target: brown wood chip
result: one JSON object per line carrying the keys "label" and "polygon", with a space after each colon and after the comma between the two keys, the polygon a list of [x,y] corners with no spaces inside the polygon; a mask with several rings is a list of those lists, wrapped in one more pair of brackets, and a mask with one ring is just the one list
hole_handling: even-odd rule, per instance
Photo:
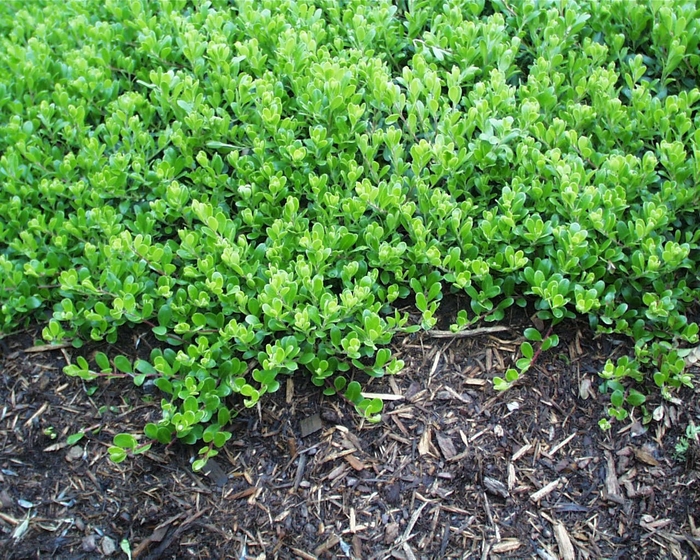
{"label": "brown wood chip", "polygon": [[560,553],[561,560],[576,560],[576,555],[567,530],[563,524],[557,521],[553,526],[554,535],[557,542]]}
{"label": "brown wood chip", "polygon": [[319,414],[315,414],[300,421],[300,431],[302,437],[306,437],[322,429],[322,422]]}
{"label": "brown wood chip", "polygon": [[615,462],[613,456],[609,451],[605,451],[606,463],[606,471],[605,486],[608,499],[617,503],[623,503],[624,501],[622,497],[619,483],[615,469]]}
{"label": "brown wood chip", "polygon": [[483,481],[486,489],[489,493],[506,498],[510,495],[505,484],[493,478],[489,477],[484,477]]}
{"label": "brown wood chip", "polygon": [[520,547],[522,543],[517,539],[513,538],[509,538],[501,541],[502,542],[497,543],[491,548],[491,552],[494,553],[500,554],[512,552],[516,550]]}
{"label": "brown wood chip", "polygon": [[316,548],[314,552],[315,555],[318,556],[328,551],[333,547],[340,542],[339,537],[335,535],[331,535],[327,540]]}
{"label": "brown wood chip", "polygon": [[213,458],[210,458],[205,465],[202,470],[203,472],[216,486],[221,487],[225,485],[228,481],[228,475]]}
{"label": "brown wood chip", "polygon": [[354,455],[350,454],[351,455],[346,455],[344,458],[350,465],[354,470],[359,471],[357,472],[362,471],[365,467],[364,463],[355,457]]}
{"label": "brown wood chip", "polygon": [[439,433],[436,433],[436,438],[441,451],[445,458],[445,459],[449,460],[457,454],[453,443],[452,439]]}
{"label": "brown wood chip", "polygon": [[552,481],[539,490],[530,495],[530,499],[534,502],[538,502],[555,490],[558,486],[560,482],[560,479],[556,479]]}
{"label": "brown wood chip", "polygon": [[426,455],[430,453],[431,433],[431,429],[428,425],[420,438],[418,446],[418,451],[421,456]]}
{"label": "brown wood chip", "polygon": [[659,466],[659,463],[652,454],[640,448],[634,448],[634,454],[637,460],[648,465],[653,466]]}

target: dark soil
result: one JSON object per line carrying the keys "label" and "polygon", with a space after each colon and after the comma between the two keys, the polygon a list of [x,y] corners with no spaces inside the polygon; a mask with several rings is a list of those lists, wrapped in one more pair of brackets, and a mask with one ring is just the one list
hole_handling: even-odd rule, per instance
{"label": "dark soil", "polygon": [[[156,446],[149,453],[117,465],[109,462],[107,450],[115,433],[139,431],[145,422],[160,418],[159,396],[119,379],[90,385],[62,374],[63,366],[77,355],[77,350],[36,348],[37,331],[15,335],[0,340],[0,558],[127,558],[119,543],[130,546],[132,558],[231,558],[235,559],[310,558],[402,559],[485,558],[599,559],[604,558],[700,558],[700,489],[696,447],[692,443],[685,462],[674,455],[675,446],[689,422],[700,423],[698,390],[677,393],[678,401],[648,402],[658,421],[645,422],[640,414],[605,434],[597,427],[607,401],[598,391],[597,374],[606,359],[629,352],[623,342],[594,336],[582,326],[559,332],[560,346],[541,356],[519,385],[498,395],[489,382],[513,362],[524,323],[521,319],[511,330],[467,338],[437,338],[422,334],[397,340],[395,349],[407,367],[396,377],[373,380],[365,390],[386,395],[384,420],[376,425],[365,424],[343,400],[325,397],[302,376],[290,378],[277,394],[265,397],[262,407],[242,411],[235,421],[233,438],[204,475],[191,472],[189,448]],[[149,338],[130,333],[109,351],[134,356],[149,351]],[[66,438],[82,430],[86,436],[69,447]]]}

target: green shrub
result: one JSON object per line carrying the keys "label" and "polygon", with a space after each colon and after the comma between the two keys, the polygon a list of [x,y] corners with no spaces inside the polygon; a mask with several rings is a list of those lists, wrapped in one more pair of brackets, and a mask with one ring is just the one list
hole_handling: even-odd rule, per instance
{"label": "green shrub", "polygon": [[[509,307],[533,302],[548,331],[527,330],[521,360],[494,386],[508,389],[540,353],[559,342],[551,329],[564,320],[583,313],[598,332],[627,334],[635,340],[635,355],[605,366],[601,389],[611,394],[610,416],[624,419],[630,406],[643,406],[649,379],[668,397],[672,388],[692,383],[677,352],[681,344],[697,342],[698,327],[685,313],[698,298],[700,141],[698,125],[700,11],[685,1],[491,1],[286,0],[189,2],[185,0],[48,0],[0,5],[0,297],[3,333],[39,319],[46,341],[115,340],[120,326],[145,323],[164,344],[147,361],[97,355],[93,365],[80,357],[65,373],[85,378],[129,376],[139,385],[150,377],[164,394],[162,421],[144,427],[149,441],[203,443],[198,467],[231,437],[226,428],[238,402],[248,407],[279,387],[280,376],[303,368],[327,394],[341,393],[369,420],[378,420],[382,402],[363,397],[358,372],[377,377],[403,368],[387,348],[396,333],[433,328],[444,291],[468,295],[471,311],[459,313],[453,330],[465,329],[480,321],[501,321]],[[110,453],[117,461],[150,445],[123,433]],[[415,325],[395,307],[409,297],[423,316]]]}

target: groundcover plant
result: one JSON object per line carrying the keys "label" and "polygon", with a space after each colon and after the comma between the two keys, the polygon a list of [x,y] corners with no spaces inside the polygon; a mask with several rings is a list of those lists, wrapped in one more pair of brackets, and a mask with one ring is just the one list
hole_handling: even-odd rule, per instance
{"label": "groundcover plant", "polygon": [[[454,331],[503,320],[508,307],[533,305],[543,328],[525,330],[520,360],[493,384],[500,391],[521,380],[537,355],[557,344],[556,325],[579,315],[600,332],[627,335],[634,340],[634,353],[604,365],[600,388],[611,400],[600,426],[626,418],[632,406],[642,409],[651,390],[674,399],[674,389],[691,383],[682,355],[698,341],[698,327],[687,315],[698,299],[700,147],[698,100],[700,14],[695,3],[682,0],[539,1],[473,0],[244,0],[230,1],[142,0],[35,0],[0,4],[0,327],[5,334],[38,320],[46,343],[115,342],[119,329],[144,323],[162,343],[146,361],[97,353],[89,360],[80,356],[64,372],[88,380],[129,375],[138,386],[151,379],[162,393],[162,420],[145,426],[143,434],[119,434],[110,452],[114,461],[176,439],[199,448],[198,469],[232,436],[226,427],[239,407],[255,405],[280,387],[280,378],[301,368],[324,393],[348,399],[368,421],[379,421],[382,401],[363,397],[361,379],[401,371],[388,346],[396,334],[432,328],[444,293],[464,294],[471,304],[455,318]],[[413,318],[397,310],[409,304],[418,310]]]}

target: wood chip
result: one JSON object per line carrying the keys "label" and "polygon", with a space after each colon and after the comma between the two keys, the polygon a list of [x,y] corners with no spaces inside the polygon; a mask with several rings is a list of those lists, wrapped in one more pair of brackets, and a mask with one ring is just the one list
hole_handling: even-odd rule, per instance
{"label": "wood chip", "polygon": [[293,486],[293,491],[296,492],[301,484],[304,474],[305,469],[308,459],[307,454],[303,453],[299,455],[298,464]]}
{"label": "wood chip", "polygon": [[463,381],[463,384],[472,386],[481,387],[485,386],[487,383],[487,381],[483,379],[473,378],[468,378]]}
{"label": "wood chip", "polygon": [[567,530],[563,524],[559,522],[554,522],[553,529],[554,535],[557,542],[560,554],[560,558],[563,560],[576,560],[576,555]]}
{"label": "wood chip", "polygon": [[43,449],[44,452],[52,452],[60,450],[68,446],[68,445],[65,441],[63,442],[55,443]]}
{"label": "wood chip", "polygon": [[384,544],[390,544],[394,542],[398,539],[399,531],[399,524],[395,522],[390,522],[385,526],[384,533]]}
{"label": "wood chip", "polygon": [[137,558],[153,543],[159,543],[163,540],[173,524],[180,519],[187,516],[185,511],[170,518],[156,526],[151,535],[146,538],[142,541],[139,544],[133,551],[133,558]]}
{"label": "wood chip", "polygon": [[454,457],[457,453],[453,444],[452,439],[439,433],[436,433],[436,437],[440,450],[447,461]]}
{"label": "wood chip", "polygon": [[371,399],[378,398],[383,401],[397,401],[404,400],[405,397],[403,395],[399,395],[387,393],[371,393],[367,392],[362,394],[363,398]]}
{"label": "wood chip", "polygon": [[648,465],[658,467],[660,463],[659,463],[652,454],[640,448],[634,448],[633,451],[635,456],[637,460]]}
{"label": "wood chip", "polygon": [[445,392],[450,396],[465,404],[472,404],[472,400],[470,398],[466,398],[458,393],[452,388],[448,386],[445,387]]}
{"label": "wood chip", "polygon": [[431,430],[429,426],[427,426],[424,431],[420,438],[418,446],[419,455],[424,456],[430,453],[431,434]]}
{"label": "wood chip", "polygon": [[47,402],[44,402],[40,408],[28,419],[26,421],[24,424],[25,427],[29,427],[32,423],[33,422],[47,410],[49,406]]}
{"label": "wood chip", "polygon": [[513,463],[515,462],[523,456],[529,451],[532,449],[533,445],[529,443],[525,444],[520,449],[514,453],[511,459]]}
{"label": "wood chip", "polygon": [[407,542],[404,542],[402,546],[403,549],[406,556],[406,560],[418,560]]}
{"label": "wood chip", "polygon": [[343,457],[350,465],[355,471],[362,471],[365,467],[364,463],[354,456],[354,455],[350,454]]}
{"label": "wood chip", "polygon": [[216,486],[221,487],[225,485],[228,481],[228,475],[213,458],[210,458],[205,465],[202,470],[202,471]]}
{"label": "wood chip", "polygon": [[227,498],[231,500],[235,500],[245,498],[253,495],[257,492],[258,488],[253,486],[246,489],[227,496]]}
{"label": "wood chip", "polygon": [[290,546],[290,550],[295,554],[304,560],[317,560],[317,557],[302,550],[297,548],[291,547]]}
{"label": "wood chip", "polygon": [[615,469],[615,461],[610,451],[605,450],[606,464],[606,470],[605,487],[608,499],[620,504],[624,503]]}
{"label": "wood chip", "polygon": [[288,377],[286,383],[286,388],[285,401],[288,405],[292,403],[294,398],[294,382],[292,377]]}
{"label": "wood chip", "polygon": [[340,538],[336,535],[332,534],[326,541],[320,545],[314,550],[314,555],[319,556],[328,551],[340,542]]}
{"label": "wood chip", "polygon": [[423,502],[418,508],[412,515],[401,538],[401,542],[406,542],[411,536],[411,532],[413,529],[424,509],[428,504],[430,502]]}
{"label": "wood chip", "polygon": [[318,413],[306,418],[305,418],[300,421],[300,431],[302,437],[306,437],[322,429],[322,424],[321,419]]}
{"label": "wood chip", "polygon": [[463,459],[470,457],[471,453],[469,449],[468,449],[454,456],[450,459],[447,461],[452,462],[457,462],[462,460]]}
{"label": "wood chip", "polygon": [[579,387],[579,395],[582,400],[586,400],[593,394],[592,387],[592,382],[589,377],[584,377],[581,381]]}
{"label": "wood chip", "polygon": [[556,479],[552,481],[539,490],[530,495],[530,499],[534,502],[538,502],[547,496],[557,488],[559,484],[561,479]]}
{"label": "wood chip", "polygon": [[491,548],[491,552],[499,554],[507,553],[512,552],[518,549],[522,544],[518,539],[512,538],[507,538],[496,544]]}
{"label": "wood chip", "polygon": [[333,469],[326,477],[327,479],[332,481],[340,476],[345,473],[346,469],[346,465],[342,464]]}
{"label": "wood chip", "polygon": [[508,498],[509,494],[508,490],[505,484],[493,478],[489,477],[484,477],[483,481],[487,491],[492,494],[505,498]]}
{"label": "wood chip", "polygon": [[508,462],[508,475],[507,484],[509,492],[514,488],[517,481],[516,477],[515,468],[512,462]]}
{"label": "wood chip", "polygon": [[549,455],[552,456],[557,453],[560,449],[570,442],[577,434],[573,433],[566,438],[561,442],[555,446],[549,451]]}

